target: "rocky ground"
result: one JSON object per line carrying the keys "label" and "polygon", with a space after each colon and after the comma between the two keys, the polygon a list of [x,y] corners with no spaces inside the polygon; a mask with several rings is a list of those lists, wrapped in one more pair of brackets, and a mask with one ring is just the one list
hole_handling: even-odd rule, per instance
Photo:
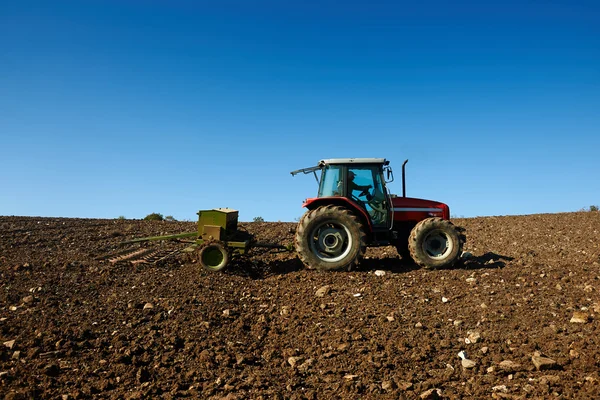
{"label": "rocky ground", "polygon": [[[460,219],[454,221],[467,229],[466,249],[474,257],[448,270],[427,271],[400,259],[393,248],[370,249],[360,271],[325,273],[304,269],[294,254],[253,250],[252,257],[239,260],[222,274],[202,271],[188,256],[152,264],[110,263],[95,258],[117,249],[118,242],[135,237],[195,230],[194,223],[19,217],[0,217],[0,397],[7,399],[32,398],[72,399],[93,398],[315,399],[484,398],[600,398],[600,212]],[[292,243],[294,223],[250,223],[243,226],[261,241],[285,244]]]}

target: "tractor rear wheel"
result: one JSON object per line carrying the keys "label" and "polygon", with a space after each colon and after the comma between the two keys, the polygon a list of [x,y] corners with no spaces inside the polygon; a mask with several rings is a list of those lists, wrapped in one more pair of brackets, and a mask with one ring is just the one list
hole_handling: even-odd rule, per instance
{"label": "tractor rear wheel", "polygon": [[419,222],[412,230],[410,235],[408,244],[411,256],[417,265],[425,268],[432,269],[448,268],[454,264],[461,254],[462,244],[459,233],[455,226],[449,221],[438,218],[429,218]]}
{"label": "tractor rear wheel", "polygon": [[223,270],[227,265],[229,261],[229,253],[225,245],[220,242],[212,242],[207,244],[200,249],[198,257],[200,265],[207,271],[216,272]]}
{"label": "tractor rear wheel", "polygon": [[362,224],[356,216],[347,209],[339,206],[327,205],[306,212],[299,222],[295,238],[295,245],[299,258],[308,267],[328,271],[345,269],[349,270],[359,264],[363,257],[366,248],[365,243],[366,237]]}

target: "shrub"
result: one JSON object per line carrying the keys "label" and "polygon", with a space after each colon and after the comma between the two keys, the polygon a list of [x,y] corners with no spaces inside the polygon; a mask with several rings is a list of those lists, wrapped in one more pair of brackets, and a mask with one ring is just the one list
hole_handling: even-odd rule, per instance
{"label": "shrub", "polygon": [[164,219],[163,215],[159,213],[151,213],[144,218],[144,220],[151,221],[163,221]]}
{"label": "shrub", "polygon": [[599,209],[600,208],[596,205],[591,205],[589,208],[590,211],[598,211]]}
{"label": "shrub", "polygon": [[120,216],[116,219],[120,220],[124,220],[127,218],[124,216]]}
{"label": "shrub", "polygon": [[172,216],[167,216],[163,219],[166,221],[172,222],[176,222],[177,220]]}
{"label": "shrub", "polygon": [[258,216],[259,217],[254,217],[253,222],[265,222],[265,221],[262,217]]}

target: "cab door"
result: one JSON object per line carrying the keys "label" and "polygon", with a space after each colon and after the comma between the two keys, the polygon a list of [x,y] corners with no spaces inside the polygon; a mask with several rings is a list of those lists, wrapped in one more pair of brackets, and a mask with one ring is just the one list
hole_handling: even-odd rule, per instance
{"label": "cab door", "polygon": [[354,166],[348,169],[349,174],[351,171],[355,176],[352,184],[348,185],[348,194],[353,200],[364,208],[370,217],[373,228],[388,228],[390,219],[390,206],[389,197],[383,183],[383,179],[379,165],[376,166]]}

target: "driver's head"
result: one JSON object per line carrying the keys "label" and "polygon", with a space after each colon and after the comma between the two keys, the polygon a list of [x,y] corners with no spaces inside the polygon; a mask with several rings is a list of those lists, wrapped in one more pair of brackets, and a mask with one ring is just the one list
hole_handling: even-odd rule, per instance
{"label": "driver's head", "polygon": [[353,181],[355,177],[355,173],[351,171],[349,171],[348,174],[348,179],[349,181]]}

